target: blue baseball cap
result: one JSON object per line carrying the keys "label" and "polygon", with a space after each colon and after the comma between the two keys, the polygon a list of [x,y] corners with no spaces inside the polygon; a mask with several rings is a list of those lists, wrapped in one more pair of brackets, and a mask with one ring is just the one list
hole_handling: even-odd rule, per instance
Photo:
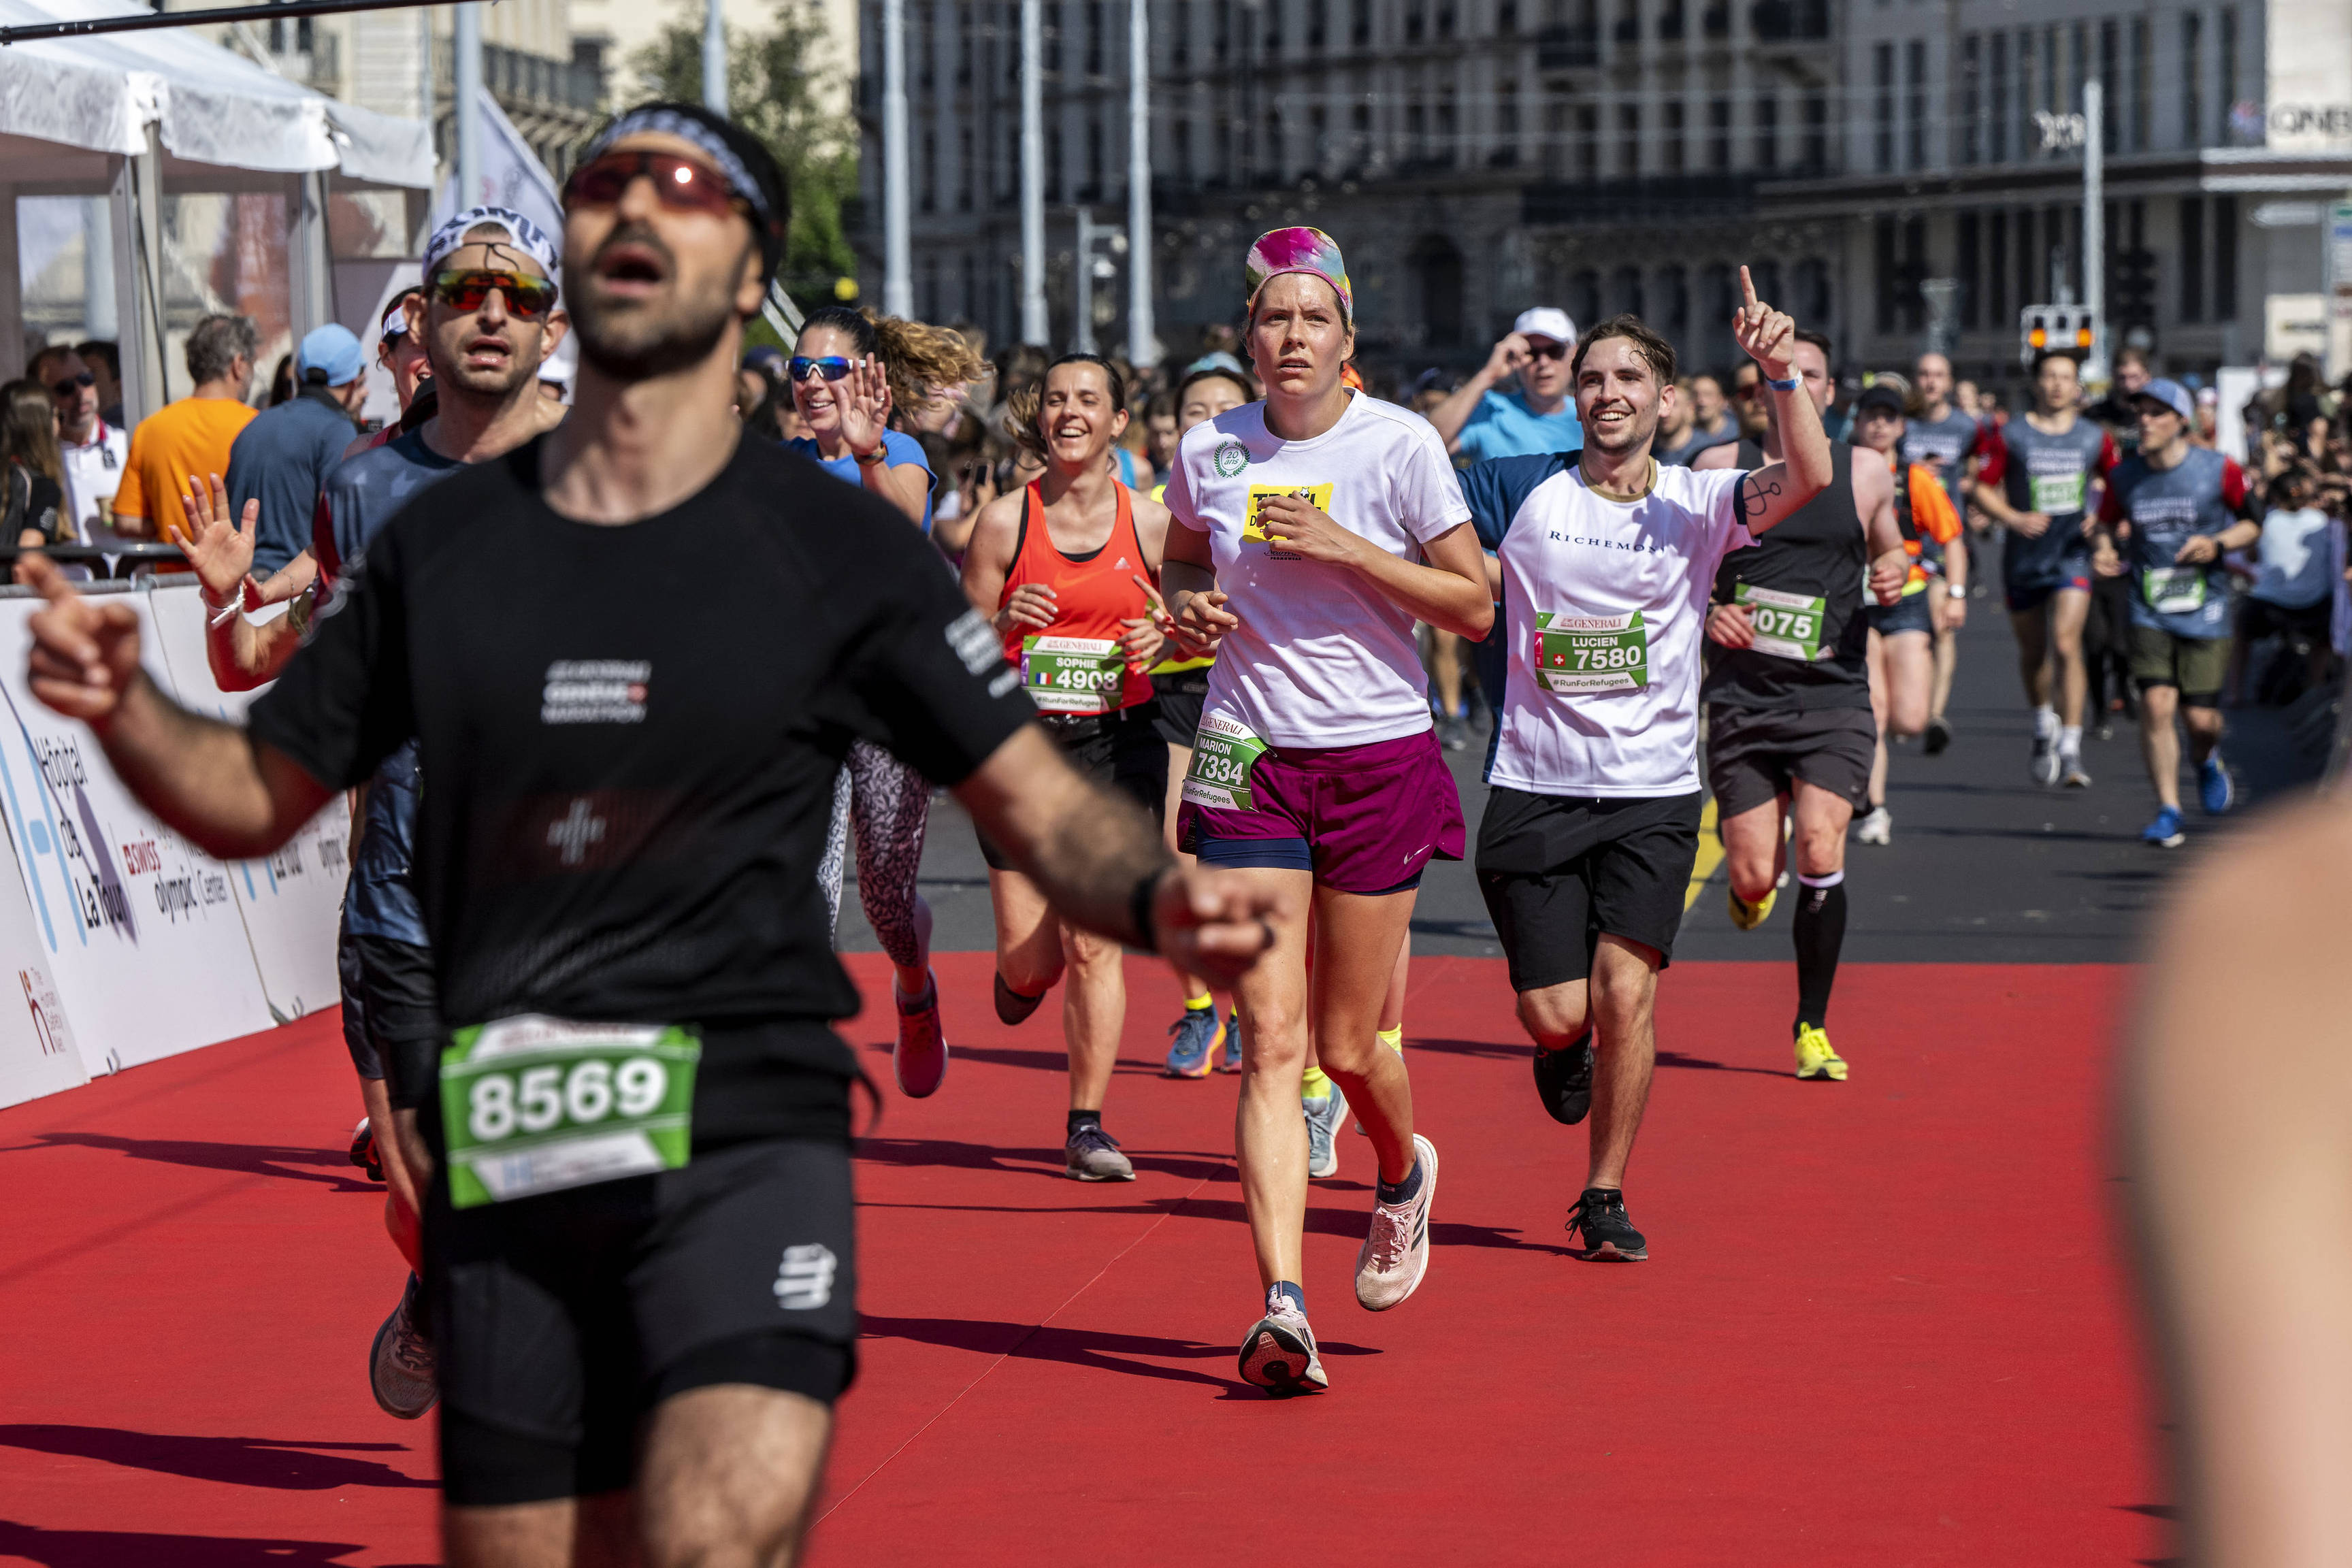
{"label": "blue baseball cap", "polygon": [[2177,381],[2168,378],[2157,378],[2148,382],[2132,395],[2135,401],[2141,399],[2152,399],[2159,402],[2184,419],[2194,419],[2195,405],[2192,395]]}
{"label": "blue baseball cap", "polygon": [[296,369],[299,379],[312,380],[311,372],[320,372],[323,384],[333,386],[347,384],[363,373],[363,360],[359,339],[346,328],[334,322],[314,329],[301,340],[297,357]]}

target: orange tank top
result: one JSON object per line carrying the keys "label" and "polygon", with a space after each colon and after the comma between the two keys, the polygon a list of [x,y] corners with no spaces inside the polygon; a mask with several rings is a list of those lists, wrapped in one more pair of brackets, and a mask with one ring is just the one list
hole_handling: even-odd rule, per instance
{"label": "orange tank top", "polygon": [[1126,633],[1125,622],[1149,613],[1149,601],[1132,579],[1137,575],[1153,579],[1134,528],[1129,492],[1124,485],[1114,486],[1118,510],[1109,538],[1099,549],[1082,558],[1066,555],[1054,545],[1045,521],[1041,480],[1026,486],[1017,551],[1000,595],[1000,606],[1024,582],[1048,585],[1055,591],[1056,620],[1043,633],[1026,634],[1018,627],[1005,636],[1005,657],[1019,668],[1034,702],[1045,712],[1099,713],[1124,709],[1153,698],[1149,673],[1128,667],[1113,649],[1103,647]]}

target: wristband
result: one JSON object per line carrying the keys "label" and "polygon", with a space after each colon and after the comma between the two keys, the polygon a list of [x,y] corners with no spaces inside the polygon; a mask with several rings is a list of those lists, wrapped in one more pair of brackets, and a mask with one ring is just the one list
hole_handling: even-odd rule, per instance
{"label": "wristband", "polygon": [[865,454],[853,453],[854,460],[861,466],[869,466],[887,461],[887,455],[882,447],[878,446],[872,452]]}
{"label": "wristband", "polygon": [[215,612],[209,617],[208,626],[215,629],[225,625],[242,612],[242,594],[226,604],[215,607],[207,602],[205,607]]}
{"label": "wristband", "polygon": [[1801,387],[1801,377],[1794,377],[1785,380],[1777,380],[1768,376],[1764,378],[1766,385],[1772,390],[1781,392],[1796,392]]}
{"label": "wristband", "polygon": [[1129,910],[1131,922],[1139,939],[1138,945],[1142,951],[1157,952],[1156,927],[1152,909],[1159,882],[1169,868],[1163,865],[1147,873],[1137,881],[1130,894]]}
{"label": "wristband", "polygon": [[1947,584],[1946,592],[1948,599],[1965,599],[1968,595],[1968,589],[1958,584]]}

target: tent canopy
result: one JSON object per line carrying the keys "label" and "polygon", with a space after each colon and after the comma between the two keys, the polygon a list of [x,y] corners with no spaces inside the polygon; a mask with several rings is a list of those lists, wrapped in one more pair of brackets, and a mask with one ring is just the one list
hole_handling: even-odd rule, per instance
{"label": "tent canopy", "polygon": [[[278,174],[335,170],[345,182],[430,190],[435,159],[425,123],[386,116],[322,96],[187,31],[155,30],[37,41],[0,47],[0,137],[48,143],[47,155],[68,148],[130,158],[147,153],[146,127],[153,125],[166,159],[181,163]],[[131,0],[0,0],[0,26],[147,13]]]}

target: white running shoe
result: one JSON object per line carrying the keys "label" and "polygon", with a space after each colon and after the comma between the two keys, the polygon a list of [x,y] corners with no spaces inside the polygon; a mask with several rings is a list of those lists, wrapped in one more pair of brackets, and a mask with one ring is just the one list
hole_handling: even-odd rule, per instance
{"label": "white running shoe", "polygon": [[422,1417],[438,1399],[436,1360],[434,1347],[419,1328],[419,1280],[411,1273],[399,1303],[381,1327],[371,1349],[370,1381],[374,1399],[387,1414],[406,1421]]}
{"label": "white running shoe", "polygon": [[2082,789],[2091,787],[2093,779],[2082,765],[2079,754],[2061,752],[2061,784],[2064,788]]}
{"label": "white running shoe", "polygon": [[1854,824],[1853,836],[1858,843],[1886,847],[1891,841],[1892,814],[1883,805],[1869,811]]}
{"label": "white running shoe", "polygon": [[1360,1252],[1355,1282],[1359,1303],[1368,1310],[1381,1311],[1399,1306],[1414,1292],[1425,1273],[1429,1257],[1428,1226],[1439,1163],[1433,1143],[1418,1132],[1412,1138],[1422,1184],[1412,1199],[1395,1205],[1376,1202],[1367,1237]]}
{"label": "white running shoe", "polygon": [[1288,1297],[1269,1290],[1266,1313],[1246,1335],[1239,1352],[1239,1371],[1244,1381],[1278,1397],[1321,1391],[1328,1385],[1306,1315],[1293,1305]]}
{"label": "white running shoe", "polygon": [[2045,787],[2054,786],[2060,783],[2062,766],[2054,736],[2037,735],[2033,738],[2030,771],[2034,782]]}
{"label": "white running shoe", "polygon": [[1302,1108],[1308,1132],[1309,1154],[1308,1173],[1311,1179],[1325,1179],[1338,1174],[1335,1132],[1348,1110],[1347,1101],[1335,1082],[1331,1084],[1327,1097],[1320,1099],[1302,1097]]}

